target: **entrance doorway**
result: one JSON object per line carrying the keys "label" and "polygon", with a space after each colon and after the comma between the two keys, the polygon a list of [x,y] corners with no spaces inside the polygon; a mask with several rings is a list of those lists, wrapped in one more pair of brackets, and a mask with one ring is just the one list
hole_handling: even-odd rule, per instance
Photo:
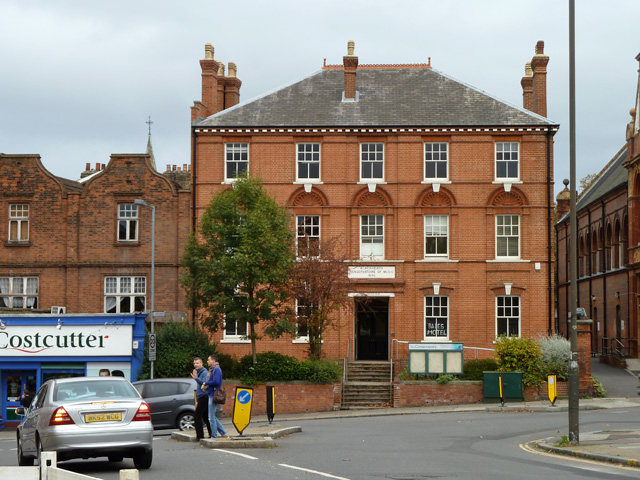
{"label": "entrance doorway", "polygon": [[388,361],[388,345],[389,301],[388,297],[376,298],[367,297],[365,298],[356,298],[355,302],[356,320],[356,360],[375,360]]}
{"label": "entrance doorway", "polygon": [[2,385],[3,399],[2,403],[5,407],[3,414],[6,426],[11,426],[11,422],[16,422],[16,425],[22,418],[15,414],[15,408],[20,407],[21,403],[20,401],[26,389],[32,398],[35,394],[37,385],[35,370],[19,370],[17,371],[5,371],[2,377]]}

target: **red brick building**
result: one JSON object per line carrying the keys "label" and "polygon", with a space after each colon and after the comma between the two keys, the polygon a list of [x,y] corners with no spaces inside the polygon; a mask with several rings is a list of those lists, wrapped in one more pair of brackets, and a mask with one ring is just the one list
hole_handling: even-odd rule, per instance
{"label": "red brick building", "polygon": [[[591,350],[609,360],[638,358],[639,318],[640,303],[638,294],[640,269],[640,210],[638,202],[640,197],[640,122],[638,115],[640,96],[640,81],[639,77],[636,105],[630,112],[632,119],[626,128],[626,144],[598,174],[592,184],[581,193],[577,201],[577,240],[578,308],[584,308],[586,317],[593,320],[591,328]],[[570,277],[569,191],[566,187],[558,196],[558,222],[556,226],[558,246],[558,328],[561,333],[567,334]],[[635,59],[640,61],[640,54]]]}
{"label": "red brick building", "polygon": [[177,283],[183,247],[189,232],[190,190],[166,176],[176,176],[175,170],[163,175],[156,172],[151,150],[148,154],[113,155],[106,167],[98,165],[78,182],[54,176],[44,168],[38,155],[0,155],[0,209],[5,219],[0,226],[0,311],[16,313],[21,310],[48,312],[54,307],[64,307],[65,313],[127,313],[148,311],[151,304],[151,209],[134,203],[137,198],[156,208],[155,289],[155,309],[168,312],[168,318],[186,318],[184,295]]}
{"label": "red brick building", "polygon": [[[546,118],[546,66],[549,60],[541,41],[522,81],[524,109],[513,106],[435,70],[430,64],[396,65],[360,65],[351,43],[341,65],[325,65],[315,74],[249,102],[239,104],[239,84],[233,67],[228,78],[208,45],[202,66],[202,100],[192,107],[193,135],[192,195],[195,212],[193,227],[212,197],[229,187],[244,170],[261,179],[268,192],[291,210],[299,237],[315,237],[320,242],[341,235],[348,257],[353,309],[340,312],[340,328],[327,333],[322,350],[327,357],[361,360],[406,357],[407,342],[463,342],[465,347],[490,348],[499,334],[534,336],[554,330],[552,217],[553,137],[559,126]],[[241,356],[249,352],[248,341],[242,338],[247,326],[233,324],[215,335],[223,351]],[[302,358],[306,355],[304,338],[284,337],[274,341],[258,340],[258,351],[275,350]],[[360,301],[367,296],[371,300],[365,309]]]}

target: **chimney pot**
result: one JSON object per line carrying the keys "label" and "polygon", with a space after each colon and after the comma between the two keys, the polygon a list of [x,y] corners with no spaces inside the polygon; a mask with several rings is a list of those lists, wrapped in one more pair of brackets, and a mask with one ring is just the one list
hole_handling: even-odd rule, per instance
{"label": "chimney pot", "polygon": [[353,56],[354,55],[355,43],[353,40],[349,40],[348,43],[348,54],[349,56]]}
{"label": "chimney pot", "polygon": [[236,77],[237,75],[237,67],[235,63],[231,62],[229,62],[228,67],[229,77]]}
{"label": "chimney pot", "polygon": [[214,48],[212,44],[208,43],[206,43],[205,46],[205,60],[213,60],[214,58]]}
{"label": "chimney pot", "polygon": [[187,164],[183,164],[183,171],[187,171]]}
{"label": "chimney pot", "polygon": [[86,165],[85,170],[88,171],[90,170],[90,163],[86,163]]}
{"label": "chimney pot", "polygon": [[541,40],[537,42],[535,49],[535,54],[538,55],[544,55],[544,41]]}
{"label": "chimney pot", "polygon": [[100,164],[98,163],[96,163],[96,171],[99,171],[100,169]]}
{"label": "chimney pot", "polygon": [[219,63],[218,76],[221,77],[225,75],[225,64],[221,62],[217,62]]}

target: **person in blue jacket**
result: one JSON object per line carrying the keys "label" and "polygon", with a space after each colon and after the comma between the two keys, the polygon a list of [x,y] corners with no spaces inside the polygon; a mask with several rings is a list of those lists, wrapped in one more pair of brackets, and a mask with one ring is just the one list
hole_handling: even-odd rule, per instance
{"label": "person in blue jacket", "polygon": [[191,375],[196,381],[197,385],[196,392],[196,400],[197,400],[194,418],[196,437],[198,441],[204,437],[204,432],[202,424],[204,423],[209,433],[209,437],[211,437],[212,429],[208,417],[208,396],[201,388],[207,377],[208,373],[207,369],[203,365],[203,360],[199,357],[195,357],[193,361],[194,369]]}
{"label": "person in blue jacket", "polygon": [[220,406],[213,402],[213,396],[215,389],[221,388],[222,384],[222,372],[217,359],[216,355],[209,355],[207,362],[210,369],[205,382],[207,386],[206,391],[208,396],[209,420],[211,427],[211,438],[217,438],[218,431],[221,438],[227,438],[228,435],[222,424],[216,415],[216,411]]}

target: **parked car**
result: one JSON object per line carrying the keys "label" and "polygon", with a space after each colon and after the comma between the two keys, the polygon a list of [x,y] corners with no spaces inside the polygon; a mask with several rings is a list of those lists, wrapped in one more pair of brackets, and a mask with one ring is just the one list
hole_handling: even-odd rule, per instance
{"label": "parked car", "polygon": [[118,462],[126,458],[133,458],[136,469],[147,469],[151,466],[153,457],[153,430],[150,413],[150,408],[130,382],[120,377],[74,377],[49,380],[42,385],[28,408],[18,407],[15,412],[23,417],[17,429],[17,443],[18,465],[23,466],[33,465],[36,459],[40,465],[41,451],[56,451],[58,460],[107,456],[110,462]]}
{"label": "parked car", "polygon": [[132,383],[151,408],[151,420],[155,429],[170,429],[177,428],[181,430],[189,430],[194,428],[195,402],[196,381],[191,378],[161,378],[163,379],[143,380]]}

